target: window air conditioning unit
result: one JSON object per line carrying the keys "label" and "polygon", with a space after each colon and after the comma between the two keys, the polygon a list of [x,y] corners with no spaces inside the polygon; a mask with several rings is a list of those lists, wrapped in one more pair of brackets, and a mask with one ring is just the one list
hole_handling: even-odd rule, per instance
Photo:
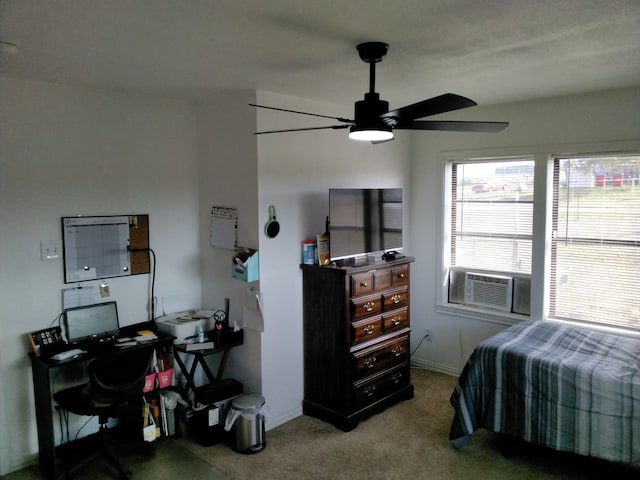
{"label": "window air conditioning unit", "polygon": [[483,274],[467,272],[465,276],[465,287],[464,304],[471,306],[476,306],[510,312],[512,307],[513,278],[507,276]]}

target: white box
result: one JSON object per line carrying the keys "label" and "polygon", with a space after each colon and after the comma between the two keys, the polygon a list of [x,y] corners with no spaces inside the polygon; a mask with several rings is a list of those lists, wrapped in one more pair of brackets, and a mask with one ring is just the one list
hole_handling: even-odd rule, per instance
{"label": "white box", "polygon": [[215,321],[211,318],[206,319],[184,320],[180,320],[179,317],[184,317],[194,312],[181,312],[160,317],[156,319],[156,325],[159,331],[175,336],[174,344],[179,344],[184,343],[185,339],[192,336],[197,335],[197,330],[198,326],[201,326],[205,332],[213,329]]}

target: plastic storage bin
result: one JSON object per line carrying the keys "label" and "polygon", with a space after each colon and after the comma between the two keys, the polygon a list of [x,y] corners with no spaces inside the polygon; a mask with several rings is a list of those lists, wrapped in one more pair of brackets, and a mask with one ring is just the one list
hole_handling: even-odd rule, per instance
{"label": "plastic storage bin", "polygon": [[194,412],[195,433],[199,442],[202,446],[209,446],[227,441],[230,436],[229,432],[224,427],[228,412],[231,408],[232,400],[242,394],[243,390],[243,384],[233,379],[223,379],[220,383],[205,385],[196,389],[195,396],[196,401],[205,407]]}

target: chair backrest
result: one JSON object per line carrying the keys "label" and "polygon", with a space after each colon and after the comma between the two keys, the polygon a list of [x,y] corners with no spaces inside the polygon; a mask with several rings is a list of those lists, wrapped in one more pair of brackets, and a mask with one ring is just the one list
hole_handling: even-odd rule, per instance
{"label": "chair backrest", "polygon": [[90,400],[97,405],[124,405],[132,396],[141,396],[145,377],[149,372],[154,350],[151,344],[133,347],[128,347],[121,350],[114,349],[114,351],[97,358],[90,363],[88,368],[89,378],[89,390],[88,395]]}

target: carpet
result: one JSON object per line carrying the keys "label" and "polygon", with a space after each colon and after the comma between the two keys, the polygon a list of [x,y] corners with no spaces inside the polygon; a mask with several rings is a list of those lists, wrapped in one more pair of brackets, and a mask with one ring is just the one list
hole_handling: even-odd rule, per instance
{"label": "carpet", "polygon": [[474,434],[470,444],[460,450],[454,449],[447,440],[453,412],[448,399],[455,385],[456,377],[420,369],[412,369],[412,382],[415,388],[415,398],[400,403],[362,422],[352,432],[344,432],[323,421],[307,416],[301,416],[266,433],[267,446],[262,452],[251,455],[236,454],[228,445],[220,444],[205,448],[187,438],[175,442],[217,468],[231,480],[289,480],[312,479],[316,480],[471,479],[509,480],[518,479],[560,479],[631,478],[640,472],[618,465],[550,450],[515,441],[509,443],[511,457],[503,455],[503,437],[481,429]]}

